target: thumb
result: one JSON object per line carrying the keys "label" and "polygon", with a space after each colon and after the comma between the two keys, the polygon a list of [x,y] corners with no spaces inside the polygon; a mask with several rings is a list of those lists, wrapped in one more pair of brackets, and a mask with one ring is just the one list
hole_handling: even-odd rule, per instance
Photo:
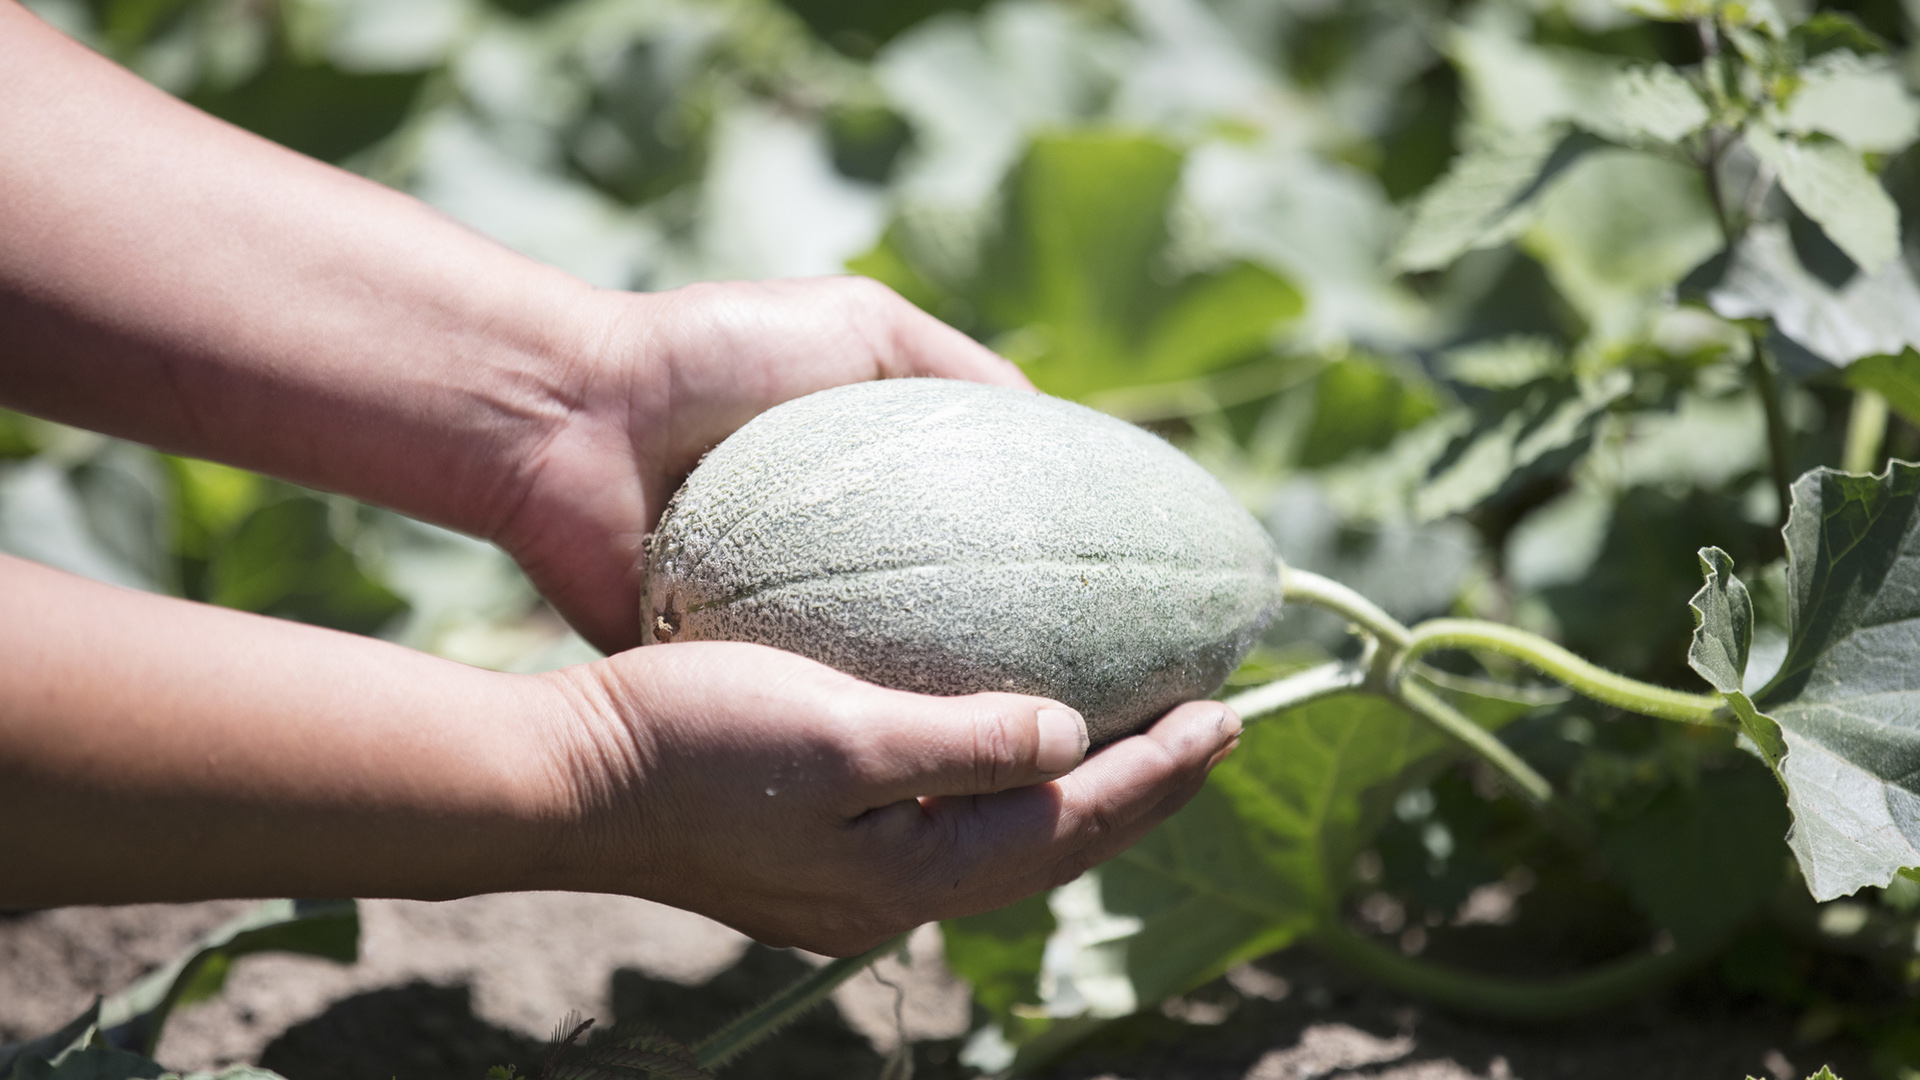
{"label": "thumb", "polygon": [[1005,693],[987,693],[956,697],[938,697],[886,690],[873,699],[872,712],[862,724],[868,740],[862,770],[868,786],[862,797],[876,806],[918,797],[986,794],[1043,782],[1067,773],[1083,760],[1090,744],[1086,722],[1076,710],[1048,699]]}

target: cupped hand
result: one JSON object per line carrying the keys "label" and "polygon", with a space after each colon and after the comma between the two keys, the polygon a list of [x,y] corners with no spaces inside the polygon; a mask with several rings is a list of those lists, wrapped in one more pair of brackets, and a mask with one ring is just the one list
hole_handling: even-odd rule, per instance
{"label": "cupped hand", "polygon": [[933,376],[1032,388],[1016,367],[867,278],[845,277],[696,285],[657,294],[598,294],[588,317],[595,339],[556,381],[563,408],[530,460],[518,463],[525,491],[491,536],[515,557],[541,591],[583,636],[608,653],[640,645],[637,569],[644,540],[676,488],[705,452],[758,413],[789,399],[832,386],[886,377]]}
{"label": "cupped hand", "polygon": [[1176,708],[1145,733],[1107,746],[1083,761],[1085,728],[1078,715],[1047,699],[1002,693],[936,698],[880,688],[792,654],[746,643],[685,643],[648,647],[545,677],[563,691],[578,722],[563,751],[577,803],[568,858],[578,868],[568,887],[638,895],[708,915],[765,942],[849,956],[923,922],[987,911],[1060,884],[1126,848],[1191,798],[1237,741],[1240,720],[1219,703],[1195,702]]}

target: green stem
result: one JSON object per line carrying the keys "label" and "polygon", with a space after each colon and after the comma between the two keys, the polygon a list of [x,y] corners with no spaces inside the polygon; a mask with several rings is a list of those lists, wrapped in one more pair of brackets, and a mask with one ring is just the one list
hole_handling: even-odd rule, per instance
{"label": "green stem", "polygon": [[1367,673],[1364,667],[1340,662],[1329,662],[1233,695],[1223,702],[1245,721],[1293,708],[1321,698],[1358,689],[1364,685]]}
{"label": "green stem", "polygon": [[1410,642],[1411,634],[1407,628],[1365,597],[1334,580],[1301,569],[1282,567],[1283,599],[1288,602],[1305,603],[1343,616],[1396,653]]}
{"label": "green stem", "polygon": [[1394,694],[1401,702],[1499,769],[1530,802],[1544,808],[1553,802],[1553,790],[1548,781],[1492,734],[1419,683],[1410,679],[1401,679]]}
{"label": "green stem", "polygon": [[1391,988],[1465,1011],[1515,1018],[1545,1020],[1587,1013],[1630,1000],[1678,976],[1714,952],[1711,947],[1697,945],[1661,953],[1645,953],[1618,960],[1591,971],[1554,979],[1510,979],[1463,972],[1408,957],[1386,946],[1357,935],[1335,921],[1324,921],[1312,936],[1318,947],[1372,979]]}
{"label": "green stem", "polygon": [[1403,666],[1425,653],[1440,649],[1478,649],[1519,660],[1590,698],[1625,710],[1664,719],[1722,727],[1728,723],[1719,696],[1689,694],[1645,683],[1610,672],[1541,637],[1503,624],[1464,619],[1438,619],[1419,624],[1401,660]]}
{"label": "green stem", "polygon": [[1862,389],[1855,392],[1849,416],[1842,467],[1845,471],[1870,474],[1877,471],[1881,462],[1880,450],[1886,434],[1889,412],[1888,401],[1877,392]]}
{"label": "green stem", "polygon": [[695,1060],[703,1068],[715,1070],[817,1005],[839,986],[883,957],[899,949],[908,936],[901,934],[859,956],[832,960],[710,1035],[694,1047]]}
{"label": "green stem", "polygon": [[1750,334],[1751,348],[1750,368],[1755,389],[1762,400],[1767,431],[1770,475],[1777,496],[1779,527],[1785,528],[1791,504],[1791,476],[1787,442],[1787,426],[1771,358],[1759,333],[1754,331]]}

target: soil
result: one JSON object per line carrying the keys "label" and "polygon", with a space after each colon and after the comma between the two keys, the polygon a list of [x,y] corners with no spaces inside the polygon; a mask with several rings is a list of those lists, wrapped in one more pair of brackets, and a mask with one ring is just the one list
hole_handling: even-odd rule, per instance
{"label": "soil", "polygon": [[[239,960],[222,996],[174,1015],[155,1055],[171,1068],[197,1069],[253,1061],[295,1080],[480,1080],[494,1064],[536,1074],[554,1028],[571,1013],[692,1040],[791,980],[821,958],[761,946],[698,916],[626,898],[545,893],[480,897],[444,903],[363,901],[362,959],[353,966],[269,953]],[[1450,1015],[1358,981],[1308,951],[1290,950],[1245,967],[1161,1009],[1110,1025],[1044,1074],[1054,1080],[1676,1080],[1800,1079],[1825,1064],[1855,1080],[1873,1075],[1859,1047],[1795,1045],[1790,1017],[1730,1003],[1704,986],[1687,985],[1614,1013],[1566,1024],[1515,1026]],[[910,965],[890,959],[842,987],[832,1002],[729,1066],[728,1080],[862,1080],[878,1076],[905,1029],[920,1080],[969,1076],[955,1059],[971,1014],[966,989],[943,968],[937,932],[925,927],[912,939]],[[42,1034],[160,963],[249,905],[243,902],[59,909],[0,917],[0,1043]]]}

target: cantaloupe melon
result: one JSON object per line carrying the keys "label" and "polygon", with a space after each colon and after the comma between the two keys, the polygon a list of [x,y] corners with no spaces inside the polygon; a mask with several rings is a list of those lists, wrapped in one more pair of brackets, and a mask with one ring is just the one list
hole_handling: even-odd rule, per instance
{"label": "cantaloupe melon", "polygon": [[1096,745],[1139,730],[1173,706],[1216,691],[1280,607],[1280,565],[1269,535],[1218,481],[1184,454],[1150,433],[1080,405],[1036,394],[951,380],[905,379],[846,385],[787,402],[752,420],[708,454],[675,495],[647,546],[641,614],[647,642],[749,641],[793,651],[882,686],[934,694],[1009,691],[1052,697],[1081,711]]}

